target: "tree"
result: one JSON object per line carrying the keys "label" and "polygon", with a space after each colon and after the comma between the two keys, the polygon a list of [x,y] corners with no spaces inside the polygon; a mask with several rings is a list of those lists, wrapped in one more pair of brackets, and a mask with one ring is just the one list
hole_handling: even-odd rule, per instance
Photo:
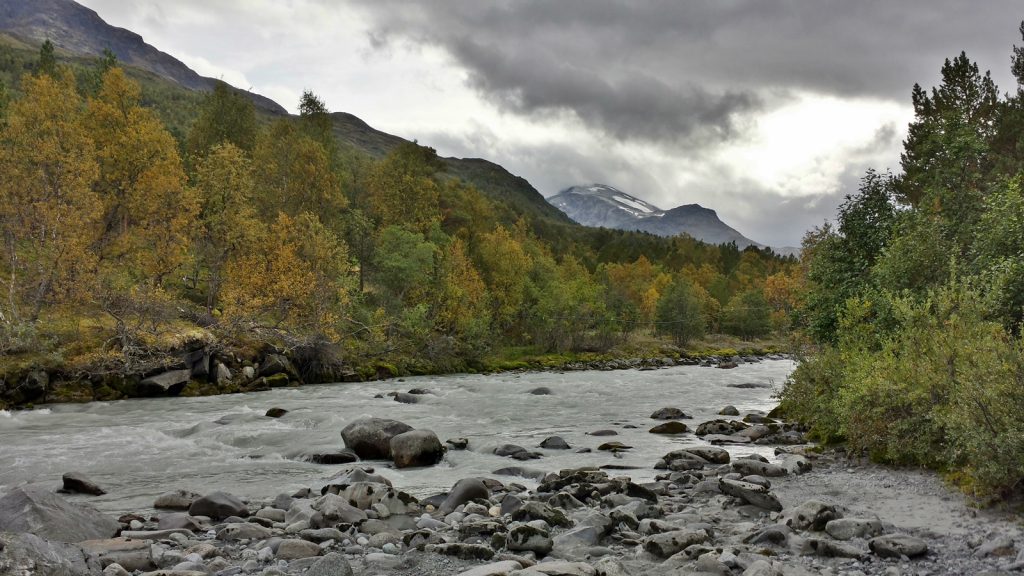
{"label": "tree", "polygon": [[102,88],[104,78],[108,72],[114,68],[118,67],[118,60],[116,56],[109,48],[105,48],[100,57],[96,59],[92,69],[87,72],[83,81],[85,85],[85,91],[88,96],[95,97],[99,93]]}
{"label": "tree", "polygon": [[196,187],[202,203],[199,219],[200,223],[197,242],[198,261],[206,275],[206,297],[207,307],[210,312],[218,305],[220,292],[224,282],[227,264],[245,250],[247,245],[253,242],[259,226],[252,204],[255,184],[251,164],[244,152],[230,143],[222,143],[213,147],[205,158],[199,163],[196,176]]}
{"label": "tree", "polygon": [[440,220],[439,201],[439,188],[432,176],[442,168],[434,150],[414,143],[403,143],[398,146],[383,160],[374,167],[369,176],[369,199],[368,210],[383,225],[403,225],[413,230],[426,232],[433,223]]}
{"label": "tree", "polygon": [[487,347],[488,340],[487,335],[490,323],[489,300],[486,287],[481,277],[466,254],[465,246],[461,240],[455,238],[444,252],[439,268],[440,287],[437,299],[436,325],[442,333],[454,337],[460,342],[462,351],[481,350]]}
{"label": "tree", "polygon": [[327,153],[317,141],[302,133],[292,121],[279,120],[260,136],[253,154],[257,185],[256,206],[262,218],[271,220],[279,210],[292,217],[304,212],[318,213],[323,221],[340,228],[343,222],[342,216],[348,202],[341,189],[337,174],[333,169]]}
{"label": "tree", "polygon": [[500,330],[508,330],[519,320],[523,312],[527,283],[530,277],[524,272],[532,268],[532,261],[522,245],[506,228],[499,226],[492,232],[481,236],[476,247],[480,270],[492,296],[494,321]]}
{"label": "tree", "polygon": [[722,311],[722,328],[727,333],[747,339],[761,337],[767,335],[771,329],[771,323],[770,310],[762,292],[758,290],[749,290],[733,297]]}
{"label": "tree", "polygon": [[105,74],[99,95],[88,102],[87,125],[95,143],[100,172],[96,188],[104,204],[104,230],[98,251],[109,278],[117,276],[116,283],[130,285],[140,280],[159,286],[171,274],[184,264],[189,254],[189,244],[199,204],[195,191],[185,185],[185,174],[174,139],[153,112],[140,104],[141,88],[118,68],[113,68]]}
{"label": "tree", "polygon": [[269,329],[289,332],[292,336],[331,341],[337,340],[336,326],[339,313],[347,300],[347,291],[344,278],[347,267],[347,252],[344,245],[325,228],[315,214],[301,213],[294,219],[280,212],[275,222],[261,233],[227,264],[223,289],[224,317],[232,324],[259,331]]}
{"label": "tree", "polygon": [[213,146],[227,142],[246,152],[251,152],[254,148],[259,130],[257,122],[255,108],[251,100],[225,83],[217,81],[212,92],[207,94],[200,107],[199,114],[192,126],[186,140],[186,149],[191,162],[195,162],[206,155]]}
{"label": "tree", "polygon": [[426,294],[434,268],[434,257],[437,250],[436,245],[426,240],[422,234],[409,231],[397,226],[390,226],[383,229],[378,240],[375,256],[375,269],[374,278],[384,291],[393,305],[412,304],[419,303]]}
{"label": "tree", "polygon": [[338,152],[337,142],[333,134],[333,123],[328,109],[324,101],[311,91],[307,90],[302,93],[299,105],[300,121],[306,135],[319,142],[333,163],[337,160]]}
{"label": "tree", "polygon": [[57,63],[54,44],[47,38],[42,45],[40,50],[39,59],[37,65],[37,73],[40,75],[47,75],[55,78],[58,76]]}
{"label": "tree", "polygon": [[696,296],[688,280],[682,277],[677,277],[669,284],[664,293],[658,301],[656,309],[656,327],[659,334],[671,336],[677,345],[681,347],[686,346],[690,341],[700,338],[705,334],[706,322],[700,299]]}
{"label": "tree", "polygon": [[57,78],[46,75],[22,78],[23,96],[12,103],[0,142],[0,229],[5,257],[0,265],[0,285],[5,290],[0,308],[0,321],[8,328],[23,322],[36,323],[45,304],[64,301],[79,301],[88,296],[88,273],[96,260],[90,249],[99,236],[102,205],[93,187],[98,175],[93,145],[82,119],[81,102],[76,92],[73,75],[66,71]]}

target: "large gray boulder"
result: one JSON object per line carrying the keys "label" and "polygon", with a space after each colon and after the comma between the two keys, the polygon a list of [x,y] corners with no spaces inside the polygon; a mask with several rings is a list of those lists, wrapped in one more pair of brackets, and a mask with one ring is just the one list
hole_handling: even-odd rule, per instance
{"label": "large gray boulder", "polygon": [[752,505],[771,511],[782,511],[782,504],[775,495],[771,493],[767,487],[747,482],[722,478],[719,482],[719,486],[721,491],[726,494],[742,500]]}
{"label": "large gray boulder", "polygon": [[13,489],[0,499],[0,531],[19,532],[27,532],[48,540],[72,543],[87,540],[103,539],[113,537],[120,527],[116,520],[87,505],[70,502],[59,495],[39,487],[22,486]]}
{"label": "large gray boulder", "polygon": [[189,514],[193,516],[205,516],[217,520],[223,519],[231,516],[246,517],[250,515],[247,506],[237,497],[224,492],[217,491],[194,500],[189,508]]}
{"label": "large gray boulder", "polygon": [[156,396],[167,395],[174,396],[178,395],[189,381],[191,377],[191,372],[187,369],[169,371],[143,379],[139,384],[139,391],[141,395],[148,396]]}
{"label": "large gray boulder", "polygon": [[400,434],[414,430],[411,426],[395,420],[370,417],[357,419],[349,424],[341,431],[341,435],[347,447],[355,451],[360,458],[367,459],[391,459],[391,439]]}
{"label": "large gray boulder", "polygon": [[445,451],[439,439],[433,431],[427,430],[412,430],[392,437],[390,441],[390,448],[393,460],[397,468],[405,468],[419,466],[430,466],[442,461]]}
{"label": "large gray boulder", "polygon": [[48,541],[33,534],[23,533],[0,532],[0,574],[7,576],[101,576],[102,568],[99,560],[78,546],[62,542]]}

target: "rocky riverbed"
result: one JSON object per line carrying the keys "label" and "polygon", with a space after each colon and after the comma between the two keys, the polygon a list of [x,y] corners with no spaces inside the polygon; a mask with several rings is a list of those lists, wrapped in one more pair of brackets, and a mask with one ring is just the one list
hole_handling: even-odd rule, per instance
{"label": "rocky riverbed", "polygon": [[[125,514],[116,519],[40,485],[17,486],[0,499],[0,575],[75,575],[232,576],[245,574],[326,576],[335,575],[594,576],[696,574],[743,576],[1000,574],[1024,569],[1019,520],[996,512],[971,510],[931,474],[871,466],[805,445],[799,428],[756,413],[723,408],[726,415],[694,425],[684,425],[685,412],[667,405],[651,414],[651,428],[674,422],[694,430],[700,439],[646,464],[650,481],[632,481],[636,473],[615,466],[546,470],[543,458],[530,462],[529,479],[494,475],[460,478],[447,492],[415,499],[378,472],[392,466],[432,466],[445,455],[475,441],[473,437],[445,442],[410,422],[371,418],[356,419],[340,431],[349,451],[362,460],[337,467],[323,486],[244,500],[231,494],[231,485],[202,495],[179,489],[159,496],[152,504],[155,513]],[[64,490],[97,494],[104,490],[79,474],[63,478]],[[500,446],[507,458],[532,459],[537,451],[533,446]],[[634,447],[602,437],[601,452],[628,453]],[[559,447],[557,438],[540,443]]]}

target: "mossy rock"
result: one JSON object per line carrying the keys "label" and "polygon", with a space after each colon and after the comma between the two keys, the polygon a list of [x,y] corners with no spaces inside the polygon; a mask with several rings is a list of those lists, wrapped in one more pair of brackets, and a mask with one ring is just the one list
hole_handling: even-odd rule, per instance
{"label": "mossy rock", "polygon": [[284,373],[279,373],[264,377],[266,385],[272,388],[288,387],[290,381],[288,375]]}
{"label": "mossy rock", "polygon": [[58,381],[51,384],[47,399],[52,402],[65,403],[80,403],[89,402],[94,400],[94,394],[92,384],[88,381],[83,380],[79,381]]}
{"label": "mossy rock", "polygon": [[98,387],[94,387],[93,394],[94,398],[99,401],[108,401],[117,400],[123,398],[123,394],[104,384],[100,384]]}

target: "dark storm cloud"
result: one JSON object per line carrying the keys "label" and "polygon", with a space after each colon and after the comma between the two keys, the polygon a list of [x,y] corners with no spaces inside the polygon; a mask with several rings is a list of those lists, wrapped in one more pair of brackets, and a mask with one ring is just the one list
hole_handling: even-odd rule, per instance
{"label": "dark storm cloud", "polygon": [[797,3],[783,0],[739,0],[707,2],[582,0],[480,2],[476,0],[441,0],[412,6],[396,0],[361,0],[374,23],[373,39],[376,46],[389,39],[441,47],[468,71],[468,84],[505,110],[524,115],[571,113],[592,127],[621,139],[640,138],[652,141],[685,141],[696,146],[726,140],[742,133],[742,122],[769,96],[778,97],[795,88],[839,96],[868,97],[906,101],[912,83],[934,84],[942,60],[964,50],[1008,85],[1008,58],[1024,8],[1017,0],[966,2],[955,0],[882,1],[812,0]]}

